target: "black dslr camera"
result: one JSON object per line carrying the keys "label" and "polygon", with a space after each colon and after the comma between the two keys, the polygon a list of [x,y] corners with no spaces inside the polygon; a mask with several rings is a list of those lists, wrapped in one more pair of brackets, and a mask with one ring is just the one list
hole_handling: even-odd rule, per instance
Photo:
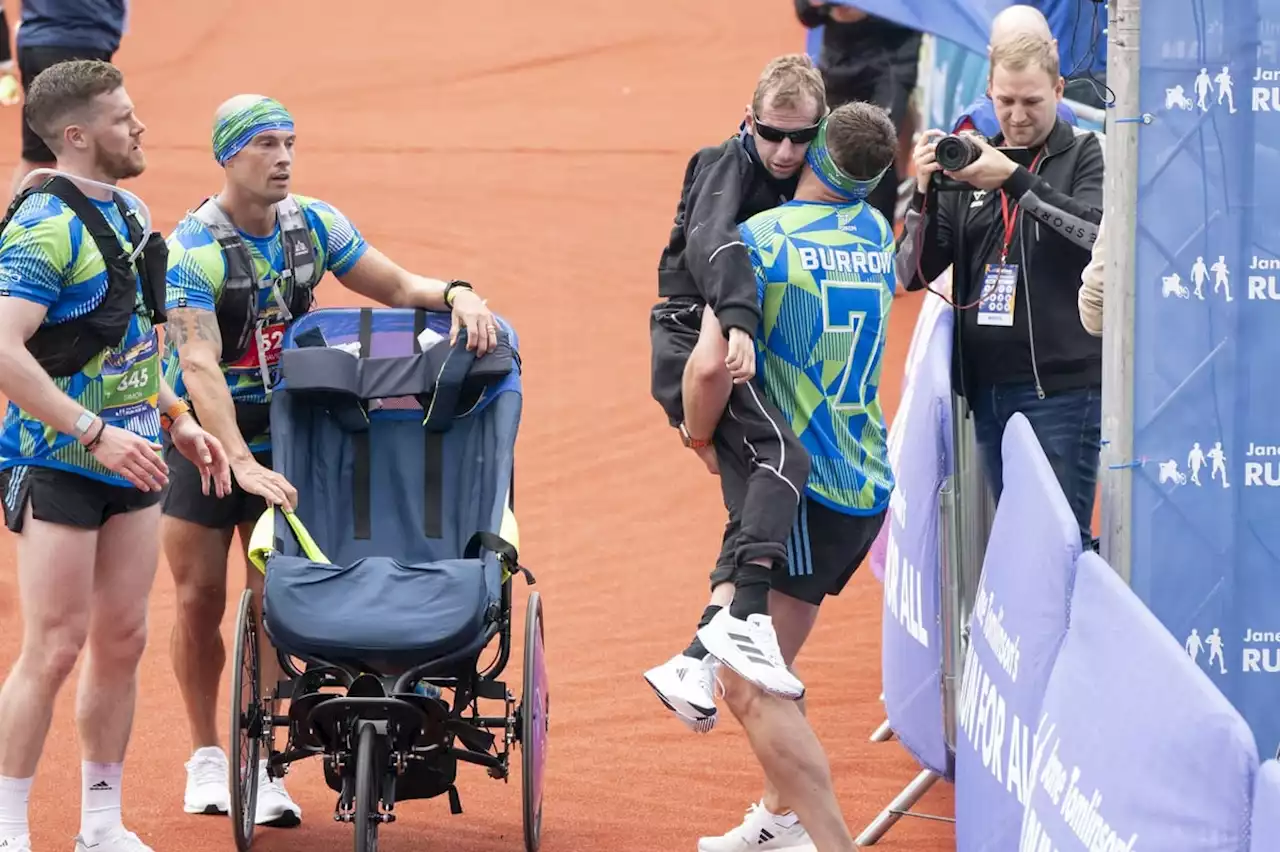
{"label": "black dslr camera", "polygon": [[[975,162],[982,155],[982,149],[969,134],[950,134],[938,140],[935,149],[935,158],[942,170],[954,172],[965,168]],[[938,191],[961,191],[974,189],[968,183],[950,178],[939,171],[932,174],[932,182]],[[998,147],[996,148],[1016,163],[1029,168],[1033,161],[1031,149],[1022,147]]]}

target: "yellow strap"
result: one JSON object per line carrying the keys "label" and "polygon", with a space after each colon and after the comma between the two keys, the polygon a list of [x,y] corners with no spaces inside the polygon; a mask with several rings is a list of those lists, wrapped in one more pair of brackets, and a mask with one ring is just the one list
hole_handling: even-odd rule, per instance
{"label": "yellow strap", "polygon": [[[250,537],[248,556],[255,567],[265,575],[267,559],[274,550],[273,544],[274,534],[274,515],[275,507],[269,505],[256,523]],[[329,560],[322,552],[301,521],[293,512],[284,511],[285,517],[298,539],[305,557],[314,562],[329,564]]]}
{"label": "yellow strap", "polygon": [[[499,536],[513,546],[519,552],[519,533],[517,520],[512,512],[508,502],[504,507],[504,513],[499,532]],[[510,569],[515,566],[508,566],[505,559],[500,559],[502,570],[501,582],[505,584],[510,580],[512,574]]]}

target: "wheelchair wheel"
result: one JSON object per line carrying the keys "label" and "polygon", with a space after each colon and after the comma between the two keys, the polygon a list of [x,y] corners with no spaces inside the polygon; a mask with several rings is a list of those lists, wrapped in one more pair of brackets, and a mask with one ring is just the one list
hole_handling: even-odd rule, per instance
{"label": "wheelchair wheel", "polygon": [[542,608],[539,592],[531,592],[526,610],[521,721],[523,824],[527,852],[537,852],[540,846],[544,775],[547,741],[549,700],[545,656]]}
{"label": "wheelchair wheel", "polygon": [[377,753],[377,735],[372,723],[363,723],[359,731],[356,753],[355,805],[354,810],[355,852],[376,852],[378,844],[378,828],[381,821],[379,812],[380,790],[380,771]]}
{"label": "wheelchair wheel", "polygon": [[262,706],[259,687],[258,641],[256,622],[252,608],[252,590],[246,589],[242,594],[238,614],[233,677],[232,681],[230,739],[230,811],[237,849],[241,852],[249,852],[255,824],[259,764],[262,739]]}

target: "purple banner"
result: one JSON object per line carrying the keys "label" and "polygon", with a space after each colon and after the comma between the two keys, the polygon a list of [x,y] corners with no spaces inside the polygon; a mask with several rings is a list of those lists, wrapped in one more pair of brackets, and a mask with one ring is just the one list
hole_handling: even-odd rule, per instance
{"label": "purple banner", "polygon": [[[1068,629],[1046,687],[1039,722],[1040,735],[1025,774],[1033,785],[1023,820],[1019,850],[1073,850],[1242,852],[1249,841],[1248,819],[1258,767],[1257,747],[1250,728],[1171,634],[1101,558],[1089,551],[1077,563]],[[1270,842],[1255,849],[1280,849],[1274,834]],[[1269,809],[1275,814],[1280,802],[1272,801]]]}
{"label": "purple banner", "polygon": [[1257,775],[1254,793],[1249,852],[1271,852],[1280,848],[1280,761],[1271,759],[1262,764]]}
{"label": "purple banner", "polygon": [[995,514],[970,623],[969,646],[965,657],[956,731],[956,835],[958,852],[1007,852],[1017,848],[1024,807],[1030,796],[1034,765],[1044,743],[1037,735],[1041,704],[1049,675],[1067,624],[1070,591],[1081,546],[1077,523],[1031,427],[1023,414],[1012,416],[1003,437],[1003,493]]}
{"label": "purple banner", "polygon": [[[883,688],[888,721],[899,741],[925,767],[949,779],[953,773],[946,742],[942,698],[942,635],[940,618],[941,584],[938,497],[941,486],[951,471],[951,407],[950,366],[952,313],[929,308],[927,303],[916,330],[924,329],[924,335],[913,338],[915,361],[909,363],[909,377],[894,425],[899,431],[889,440],[896,485],[890,501],[883,582],[882,656]],[[936,296],[928,300],[943,304]]]}
{"label": "purple banner", "polygon": [[[903,436],[911,421],[911,388],[921,370],[921,364],[925,357],[940,317],[945,315],[950,329],[951,312],[944,300],[927,290],[913,332],[904,366],[900,401],[888,433],[887,443],[889,462],[893,471],[899,471],[902,461]],[[887,523],[882,526],[869,555],[872,572],[883,583],[888,540],[891,524]],[[889,511],[889,521],[894,516],[895,507],[892,502]],[[950,340],[949,334],[946,341],[949,354]],[[950,400],[949,387],[945,399]],[[950,441],[949,431],[946,439]]]}

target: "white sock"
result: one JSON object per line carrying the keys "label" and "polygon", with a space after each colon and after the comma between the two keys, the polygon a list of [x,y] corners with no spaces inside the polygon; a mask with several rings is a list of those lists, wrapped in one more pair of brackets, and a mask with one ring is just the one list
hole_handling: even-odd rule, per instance
{"label": "white sock", "polygon": [[28,815],[28,804],[33,778],[19,779],[0,776],[0,841],[29,834]]}
{"label": "white sock", "polygon": [[106,764],[82,762],[82,800],[81,835],[87,844],[91,845],[98,842],[111,829],[121,825],[121,790],[122,764]]}

